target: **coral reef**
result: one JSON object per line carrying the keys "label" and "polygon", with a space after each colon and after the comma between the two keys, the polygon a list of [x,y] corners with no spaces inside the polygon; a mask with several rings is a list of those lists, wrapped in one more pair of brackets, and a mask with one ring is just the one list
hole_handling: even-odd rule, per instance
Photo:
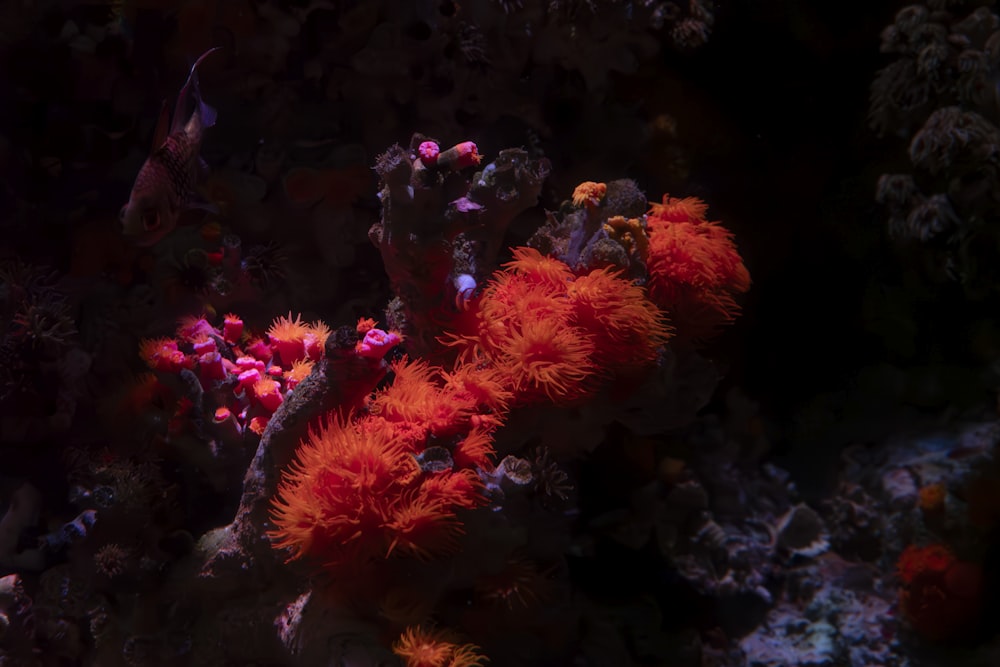
{"label": "coral reef", "polygon": [[[708,0],[271,1],[5,3],[0,15],[0,83],[0,228],[13,247],[0,257],[0,665],[613,665],[924,666],[997,663],[995,558],[1000,505],[996,406],[944,413],[937,374],[903,389],[918,408],[883,430],[858,426],[848,408],[777,424],[729,366],[757,294],[769,246],[798,251],[785,236],[750,242],[748,207],[734,207],[712,147],[698,146],[673,114],[705,111],[694,82],[720,74],[700,61],[716,38],[739,31]],[[991,3],[930,0],[901,10],[883,36],[883,51],[894,58],[872,87],[871,123],[887,142],[907,146],[877,186],[892,238],[940,278],[957,278],[970,297],[994,291],[997,16]],[[183,213],[172,233],[146,248],[126,244],[114,217],[147,154],[155,108],[188,76],[192,56],[220,47],[200,68],[201,91],[220,114],[204,145],[203,208]],[[778,346],[798,337],[825,353],[799,321],[800,304],[783,302]],[[779,143],[746,105],[731,103],[759,145]],[[799,184],[767,182],[772,199]],[[990,331],[974,342],[989,357]]]}
{"label": "coral reef", "polygon": [[932,280],[957,279],[970,295],[978,297],[994,292],[999,281],[990,267],[995,263],[997,242],[996,179],[995,159],[1000,113],[994,80],[1000,46],[1000,18],[990,5],[973,2],[911,4],[898,12],[892,25],[883,30],[881,50],[895,58],[877,74],[871,88],[870,119],[875,130],[907,143],[909,165],[880,176],[875,196],[887,215],[889,236],[919,256]]}

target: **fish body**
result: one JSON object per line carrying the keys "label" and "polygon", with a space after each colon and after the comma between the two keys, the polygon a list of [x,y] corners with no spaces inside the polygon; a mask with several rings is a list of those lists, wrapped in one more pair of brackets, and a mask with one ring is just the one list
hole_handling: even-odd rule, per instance
{"label": "fish body", "polygon": [[[216,112],[202,100],[198,82],[197,68],[205,58],[220,47],[215,47],[202,54],[194,64],[176,102],[171,125],[167,133],[166,110],[164,106],[154,137],[154,148],[137,175],[128,202],[120,211],[123,233],[138,245],[146,246],[153,245],[175,228],[182,212],[197,205],[193,201],[194,187],[205,166],[200,157],[200,149],[204,130],[215,124]],[[193,106],[189,116],[185,116],[187,109]]]}

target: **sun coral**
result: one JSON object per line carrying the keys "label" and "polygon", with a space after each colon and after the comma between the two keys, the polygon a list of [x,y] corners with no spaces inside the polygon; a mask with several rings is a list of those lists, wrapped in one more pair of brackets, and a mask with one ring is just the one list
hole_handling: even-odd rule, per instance
{"label": "sun coral", "polygon": [[695,197],[677,198],[664,195],[661,204],[650,202],[651,208],[647,215],[666,222],[680,222],[705,221],[709,204]]}
{"label": "sun coral", "polygon": [[617,269],[609,268],[590,271],[587,275],[578,277],[567,286],[567,295],[573,311],[572,323],[592,333],[595,339],[596,363],[603,367],[610,367],[614,364],[631,368],[649,366],[656,360],[661,347],[669,339],[671,332],[661,312],[647,297],[643,289],[619,277]]}
{"label": "sun coral", "polygon": [[945,545],[932,544],[921,547],[912,545],[906,548],[897,563],[897,571],[903,585],[899,594],[901,611],[912,627],[923,636],[932,640],[947,640],[972,632],[978,623],[983,601],[983,573],[980,565],[959,560]]}
{"label": "sun coral", "polygon": [[186,342],[192,342],[202,337],[209,336],[218,335],[218,331],[209,323],[204,315],[196,317],[192,316],[187,316],[180,319],[176,333],[177,338],[181,341]]}
{"label": "sun coral", "polygon": [[567,282],[573,279],[573,273],[565,263],[555,258],[543,254],[534,248],[524,247],[519,247],[512,250],[513,259],[503,265],[508,275],[512,273],[518,275],[529,285],[541,285],[560,290],[564,289]]}
{"label": "sun coral", "polygon": [[592,393],[595,387],[594,376],[599,370],[594,361],[595,345],[584,329],[556,321],[538,318],[521,322],[520,326],[510,332],[494,362],[509,378],[516,395],[524,402],[535,402],[543,397],[556,404],[569,404]]}
{"label": "sun coral", "polygon": [[720,325],[731,322],[740,310],[734,297],[750,288],[750,276],[733,242],[732,234],[717,223],[707,221],[705,217],[707,206],[695,198],[675,199],[665,195],[663,204],[654,204],[647,216],[649,246],[647,259],[648,285],[652,299],[667,311],[685,337],[696,339],[706,337]]}
{"label": "sun coral", "polygon": [[291,368],[284,372],[288,389],[293,389],[310,374],[316,362],[304,359],[293,363]]}
{"label": "sun coral", "polygon": [[442,169],[451,169],[457,171],[470,166],[475,166],[479,165],[482,159],[482,155],[478,153],[477,145],[473,142],[469,141],[459,143],[444,151],[439,152],[434,161],[435,166]]}
{"label": "sun coral", "polygon": [[157,339],[147,339],[140,342],[140,356],[152,370],[168,373],[175,373],[184,368],[192,368],[193,362],[179,349],[178,342],[172,339],[164,338]]}
{"label": "sun coral", "polygon": [[388,557],[395,549],[423,557],[449,550],[462,527],[454,512],[459,508],[471,508],[481,504],[480,485],[473,470],[429,474],[423,472],[404,441],[388,423],[367,420],[363,426],[337,417],[320,429],[313,432],[299,448],[296,461],[284,475],[273,505],[272,517],[276,528],[270,534],[276,548],[289,548],[292,559],[309,556],[330,565],[342,564],[351,560]]}
{"label": "sun coral", "polygon": [[377,328],[369,328],[364,331],[362,340],[358,341],[356,345],[356,353],[360,356],[373,359],[381,359],[394,347],[402,341],[402,336],[397,332],[392,331],[387,332]]}
{"label": "sun coral", "polygon": [[[331,332],[328,326],[323,321],[316,321],[309,324],[306,332],[303,338],[303,344],[305,357],[313,361],[317,361],[323,357],[326,342]],[[285,362],[286,366],[290,362]]]}
{"label": "sun coral", "polygon": [[510,392],[501,387],[495,373],[490,371],[478,371],[465,365],[459,365],[453,373],[445,373],[423,361],[414,361],[404,358],[391,364],[394,377],[392,384],[378,391],[369,404],[369,412],[379,419],[390,423],[401,432],[405,430],[410,449],[415,451],[423,447],[426,436],[433,436],[439,439],[450,438],[464,434],[474,427],[488,428],[498,426],[503,418]]}
{"label": "sun coral", "polygon": [[303,322],[299,314],[293,320],[289,311],[289,315],[276,318],[267,332],[269,338],[272,344],[277,351],[283,365],[290,366],[296,361],[302,359],[306,356],[305,345],[305,339],[310,330],[309,325]]}
{"label": "sun coral", "polygon": [[419,627],[408,627],[391,647],[394,653],[404,660],[406,667],[474,667],[484,664],[486,658],[478,653],[479,647],[473,644],[460,644],[451,637],[449,633],[429,630]]}
{"label": "sun coral", "polygon": [[223,337],[226,342],[234,345],[239,343],[242,337],[244,329],[244,324],[242,319],[237,315],[229,313],[224,316]]}
{"label": "sun coral", "polygon": [[925,515],[933,515],[938,514],[944,510],[947,496],[947,488],[942,482],[937,482],[924,485],[920,487],[918,495],[918,504],[920,508]]}
{"label": "sun coral", "polygon": [[283,401],[280,384],[275,380],[268,378],[261,378],[254,383],[252,390],[253,395],[264,410],[268,413],[273,413],[280,406]]}
{"label": "sun coral", "polygon": [[494,276],[475,305],[476,317],[466,330],[455,332],[447,343],[459,349],[459,359],[495,369],[517,404],[546,401],[562,405],[571,404],[592,395],[605,380],[652,366],[670,333],[661,313],[640,288],[608,267],[577,278],[566,264],[528,247],[513,249],[514,259]]}
{"label": "sun coral", "polygon": [[585,181],[575,187],[572,197],[573,206],[592,208],[598,206],[605,196],[607,191],[607,184],[590,181]]}

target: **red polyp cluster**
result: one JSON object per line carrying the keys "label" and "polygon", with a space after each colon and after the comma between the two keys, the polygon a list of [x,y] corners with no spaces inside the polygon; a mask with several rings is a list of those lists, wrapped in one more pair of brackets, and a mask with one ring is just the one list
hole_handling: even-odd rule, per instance
{"label": "red polyp cluster", "polygon": [[648,249],[647,253],[648,287],[653,300],[668,312],[678,331],[688,338],[699,339],[711,334],[718,326],[731,322],[740,310],[734,297],[750,288],[750,276],[734,244],[732,233],[715,222],[709,222],[706,217],[707,205],[697,198],[677,199],[664,195],[662,204],[653,204],[647,216]]}
{"label": "red polyp cluster", "polygon": [[296,463],[286,472],[273,505],[272,519],[277,528],[270,534],[277,548],[288,548],[292,558],[309,557],[330,566],[387,557],[397,552],[426,557],[451,550],[462,528],[456,511],[476,507],[484,503],[477,467],[486,465],[493,452],[490,432],[503,421],[508,394],[500,388],[490,372],[464,368],[450,375],[421,362],[403,360],[393,363],[394,382],[372,395],[364,411],[346,418],[335,415],[299,447]]}
{"label": "red polyp cluster", "polygon": [[959,560],[945,545],[932,544],[924,546],[909,545],[897,560],[897,572],[902,584],[899,594],[900,606],[904,616],[916,631],[926,638],[938,641],[951,639],[974,631],[982,608],[983,576],[979,565]]}
{"label": "red polyp cluster", "polygon": [[322,357],[325,342],[331,332],[323,322],[303,323],[299,315],[293,320],[290,312],[287,317],[281,317],[277,318],[267,332],[271,344],[272,350],[278,354],[281,363],[289,367],[295,362],[304,359],[315,361]]}
{"label": "red polyp cluster", "polygon": [[[180,322],[174,338],[144,340],[140,345],[140,355],[150,368],[164,378],[181,375],[186,371],[193,372],[204,397],[215,403],[203,406],[204,410],[215,415],[213,422],[229,435],[241,433],[245,427],[259,435],[290,391],[309,374],[315,362],[322,358],[325,342],[331,331],[322,321],[305,325],[298,316],[278,317],[268,331],[268,340],[247,334],[242,319],[233,314],[226,314],[221,329],[212,325],[205,317],[185,318]],[[368,356],[379,358],[400,341],[399,335],[372,328],[370,336],[383,338],[382,345]],[[183,430],[184,417],[190,413],[190,409],[175,412],[175,428]],[[181,397],[190,402],[192,398],[179,391]],[[171,383],[183,387],[183,383]]]}
{"label": "red polyp cluster", "polygon": [[549,402],[568,405],[593,395],[609,379],[654,365],[659,350],[671,333],[659,311],[640,288],[610,268],[594,270],[576,277],[566,264],[530,248],[516,248],[513,261],[495,275],[473,307],[479,310],[470,330],[453,333],[449,344],[459,348],[461,356],[495,368],[516,403]]}

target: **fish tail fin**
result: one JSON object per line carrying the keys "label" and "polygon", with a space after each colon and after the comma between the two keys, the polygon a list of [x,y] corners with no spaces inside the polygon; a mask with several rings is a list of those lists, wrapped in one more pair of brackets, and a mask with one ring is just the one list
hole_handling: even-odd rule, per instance
{"label": "fish tail fin", "polygon": [[210,127],[215,124],[217,117],[217,111],[203,100],[200,90],[197,70],[202,61],[211,54],[223,47],[213,47],[205,52],[195,61],[190,70],[188,78],[178,96],[174,112],[172,132],[186,125],[186,111],[190,105],[189,99],[193,96],[194,108],[197,112],[202,127]]}

